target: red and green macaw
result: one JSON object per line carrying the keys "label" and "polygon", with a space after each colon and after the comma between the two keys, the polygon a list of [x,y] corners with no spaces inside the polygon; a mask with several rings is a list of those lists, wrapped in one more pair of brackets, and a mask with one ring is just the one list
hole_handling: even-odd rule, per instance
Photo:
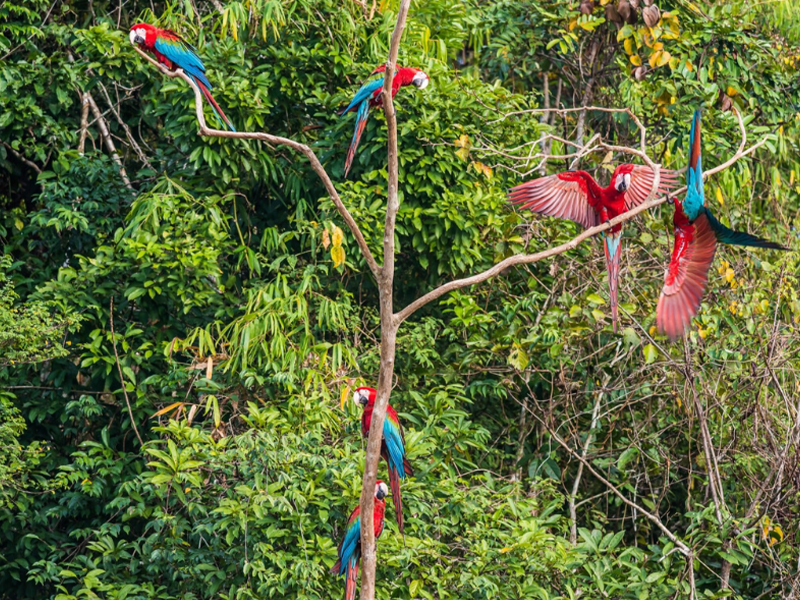
{"label": "red and green macaw", "polygon": [[140,23],[133,26],[130,31],[129,36],[131,43],[154,55],[159,62],[171,70],[182,69],[196,84],[211,107],[219,121],[224,123],[230,130],[235,132],[235,128],[214,99],[211,93],[212,87],[205,74],[205,67],[197,53],[197,49],[171,30],[158,28],[144,23]]}
{"label": "red and green macaw", "polygon": [[[615,169],[608,187],[602,188],[590,174],[584,171],[570,171],[529,181],[511,189],[508,198],[511,203],[540,214],[572,220],[587,229],[605,222],[642,203],[649,195],[654,179],[654,172],[650,167],[623,163]],[[613,330],[617,332],[618,310],[617,296],[622,224],[618,224],[603,233],[609,283]],[[665,193],[675,188],[678,172],[662,169],[658,193]]]}
{"label": "red and green macaw", "polygon": [[675,210],[673,220],[675,237],[672,257],[665,275],[665,281],[657,307],[657,323],[659,331],[674,340],[683,334],[698,311],[707,281],[709,269],[715,254],[717,242],[733,245],[784,250],[790,250],[778,244],[747,233],[730,229],[717,220],[704,203],[701,151],[701,115],[699,110],[695,112],[690,132],[690,154],[687,175],[687,192],[684,200],[674,199]]}
{"label": "red and green macaw", "polygon": [[[397,413],[392,406],[388,404],[383,427],[383,438],[381,448],[381,455],[387,464],[392,495],[398,528],[402,535],[404,531],[403,511],[400,484],[401,479],[413,476],[413,471],[406,456],[405,447],[404,432]],[[366,387],[359,387],[354,391],[353,400],[363,406],[361,424],[363,437],[368,439],[374,406],[377,396],[377,392],[374,388]]]}
{"label": "red and green macaw", "polygon": [[[357,110],[355,131],[348,152],[345,165],[345,178],[348,173],[352,164],[359,141],[367,122],[369,109],[382,105],[382,90],[384,83],[384,77],[385,65],[380,65],[371,73],[370,77],[380,75],[364,83],[346,108],[338,114],[342,115]],[[400,88],[412,84],[423,90],[429,83],[429,78],[427,74],[419,69],[408,67],[398,67],[392,81],[392,97],[394,98]]]}
{"label": "red and green macaw", "polygon": [[[357,579],[361,554],[361,531],[360,506],[354,509],[349,517],[345,534],[338,548],[338,559],[330,571],[338,575],[344,575],[346,579],[345,594],[345,600],[355,600]],[[374,532],[375,538],[379,538],[384,529],[385,503],[384,499],[388,493],[388,488],[383,481],[378,480],[376,484],[373,514]]]}

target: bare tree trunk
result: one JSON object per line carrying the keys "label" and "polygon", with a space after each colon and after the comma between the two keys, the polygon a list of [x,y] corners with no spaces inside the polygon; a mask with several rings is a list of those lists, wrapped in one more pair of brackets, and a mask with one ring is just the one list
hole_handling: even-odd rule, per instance
{"label": "bare tree trunk", "polygon": [[[549,73],[545,73],[543,85],[543,95],[544,111],[540,119],[540,123],[543,125],[547,125],[550,120],[550,90]],[[543,155],[549,156],[550,138],[548,138],[543,141],[541,150]],[[547,161],[543,160],[539,169],[540,176],[544,176],[546,173],[546,165]],[[545,138],[545,134],[543,131],[541,138]],[[523,408],[523,416],[526,412]]]}
{"label": "bare tree trunk", "polygon": [[398,185],[399,179],[396,114],[391,91],[399,48],[411,0],[401,0],[395,28],[391,38],[389,55],[385,71],[382,97],[387,126],[388,156],[387,205],[383,241],[384,258],[378,279],[380,295],[381,343],[381,357],[376,400],[373,411],[367,447],[360,505],[362,517],[361,522],[362,564],[361,600],[375,600],[376,543],[373,524],[374,495],[383,431],[383,426],[393,381],[396,345],[396,333],[401,321],[394,315],[393,300],[393,284],[395,265],[395,234],[396,218],[399,208]]}

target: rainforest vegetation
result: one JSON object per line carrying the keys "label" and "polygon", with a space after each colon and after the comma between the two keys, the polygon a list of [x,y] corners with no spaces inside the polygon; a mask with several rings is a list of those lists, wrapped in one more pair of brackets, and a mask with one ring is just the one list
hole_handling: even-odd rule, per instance
{"label": "rainforest vegetation", "polygon": [[[369,265],[309,158],[289,147],[261,141],[199,136],[193,91],[182,78],[169,78],[136,52],[127,32],[139,21],[174,30],[198,49],[217,100],[238,131],[264,131],[311,147],[380,264],[387,199],[387,118],[373,109],[348,176],[343,171],[355,117],[338,115],[373,69],[387,60],[400,0],[7,0],[0,5],[0,590],[0,599],[200,600],[340,598],[344,582],[330,573],[349,513],[359,502],[365,458],[358,405],[346,400],[358,386],[377,386],[381,347],[380,297]],[[632,218],[622,231],[619,331],[612,330],[605,259],[599,236],[568,250],[441,296],[410,315],[399,327],[390,402],[400,414],[414,476],[403,481],[404,537],[387,507],[386,529],[377,544],[376,598],[543,600],[681,598],[793,599],[800,593],[800,253],[719,247],[699,313],[684,338],[674,342],[658,333],[655,311],[672,249],[672,208],[666,202]],[[400,46],[398,64],[423,69],[431,79],[427,88],[404,87],[395,98],[399,168],[393,305],[396,311],[444,283],[484,271],[507,257],[555,248],[583,231],[575,223],[516,210],[505,199],[509,188],[536,177],[579,167],[606,184],[617,163],[642,160],[597,144],[640,149],[666,169],[686,168],[691,115],[703,109],[703,168],[740,158],[705,182],[706,202],[723,223],[800,250],[800,8],[792,0],[413,0]]]}

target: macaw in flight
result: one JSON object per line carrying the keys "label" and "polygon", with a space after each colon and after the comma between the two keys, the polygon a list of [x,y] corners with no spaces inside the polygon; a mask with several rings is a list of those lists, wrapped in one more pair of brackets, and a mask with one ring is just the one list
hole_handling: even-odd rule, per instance
{"label": "macaw in flight", "polygon": [[[400,480],[413,476],[413,471],[406,456],[405,447],[404,432],[396,411],[392,406],[388,404],[383,426],[383,438],[381,446],[381,455],[387,464],[392,495],[399,532],[403,535],[404,529],[403,513]],[[374,388],[366,387],[359,387],[354,391],[353,400],[364,407],[361,422],[363,438],[368,439],[374,406],[377,396],[377,392]]]}
{"label": "macaw in flight", "polygon": [[[345,178],[348,173],[352,164],[360,138],[365,128],[370,108],[380,106],[382,102],[382,91],[384,83],[384,75],[386,65],[379,65],[369,76],[379,76],[364,83],[346,108],[339,113],[341,117],[349,112],[357,110],[355,131],[348,151],[345,166]],[[413,84],[420,89],[425,89],[429,82],[428,74],[418,69],[409,67],[397,67],[392,82],[392,98],[394,98],[401,87]]]}
{"label": "macaw in flight", "polygon": [[[511,189],[508,198],[511,203],[540,214],[572,220],[587,229],[606,222],[640,204],[649,196],[654,179],[654,172],[650,167],[623,163],[615,169],[608,187],[602,188],[590,174],[584,171],[569,171],[529,181]],[[613,330],[617,332],[618,314],[618,301],[617,296],[622,224],[618,224],[603,233],[609,283]],[[662,169],[658,192],[663,194],[675,188],[678,175],[676,171]]]}
{"label": "macaw in flight", "polygon": [[236,130],[212,96],[211,91],[212,87],[205,74],[205,67],[195,48],[171,30],[158,28],[148,24],[140,23],[133,26],[130,31],[129,36],[131,43],[154,55],[159,62],[171,70],[182,69],[196,84],[212,108],[219,122],[223,122],[232,132]]}
{"label": "macaw in flight", "polygon": [[[338,559],[330,571],[338,575],[344,575],[346,579],[345,594],[345,600],[355,600],[357,579],[361,554],[361,539],[360,506],[354,509],[349,517],[345,534],[338,548]],[[374,532],[377,541],[384,529],[385,502],[384,498],[388,495],[388,488],[383,481],[378,480],[376,484],[373,514]]]}
{"label": "macaw in flight", "polygon": [[714,258],[717,242],[733,245],[784,250],[790,250],[778,244],[747,233],[730,229],[717,220],[704,203],[704,197],[701,152],[701,112],[695,111],[690,133],[690,154],[687,175],[687,192],[684,200],[674,199],[675,210],[673,219],[675,239],[670,263],[665,275],[665,282],[657,306],[657,323],[659,331],[674,340],[683,334],[698,311],[707,281],[709,268]]}

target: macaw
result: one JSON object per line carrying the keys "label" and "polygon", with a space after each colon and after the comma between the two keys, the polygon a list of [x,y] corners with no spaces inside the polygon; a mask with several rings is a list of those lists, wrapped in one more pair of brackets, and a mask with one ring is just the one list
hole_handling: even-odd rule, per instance
{"label": "macaw", "polygon": [[717,220],[704,204],[704,197],[701,152],[701,115],[699,110],[694,113],[690,134],[690,154],[687,175],[687,192],[684,200],[674,199],[675,210],[673,220],[675,239],[671,260],[665,274],[665,282],[657,306],[657,323],[659,331],[674,340],[682,335],[698,311],[707,281],[709,268],[714,258],[717,242],[734,245],[785,250],[790,250],[778,244],[747,233],[730,229]]}
{"label": "macaw", "polygon": [[[588,228],[604,223],[642,203],[649,195],[654,179],[654,172],[650,167],[623,163],[615,169],[608,187],[602,188],[589,173],[582,171],[570,171],[529,181],[511,189],[508,198],[511,203],[544,215],[568,219]],[[603,233],[609,284],[613,329],[617,332],[618,312],[618,301],[617,296],[622,224],[618,224]],[[658,193],[666,193],[676,187],[677,171],[662,169]]]}
{"label": "macaw", "polygon": [[[345,600],[354,600],[356,591],[357,578],[361,553],[361,531],[360,506],[354,509],[349,517],[345,534],[338,548],[338,559],[330,571],[338,575],[345,575],[346,580],[345,591]],[[384,529],[385,503],[384,499],[388,493],[388,488],[383,481],[378,480],[376,484],[373,514],[374,532],[377,541]]]}
{"label": "macaw", "polygon": [[[384,72],[387,65],[380,65],[371,73],[370,77],[380,75],[364,83],[346,108],[339,113],[341,117],[349,112],[357,110],[356,124],[355,131],[347,155],[345,166],[345,178],[348,173],[352,164],[359,141],[367,122],[370,107],[376,107],[382,104],[382,91],[384,83]],[[429,76],[419,69],[408,67],[397,67],[392,83],[392,97],[394,98],[400,87],[412,84],[422,90],[429,84]]]}
{"label": "macaw", "polygon": [[197,53],[197,49],[171,30],[158,28],[144,23],[140,23],[133,26],[130,31],[129,36],[131,43],[154,55],[159,62],[171,70],[182,69],[196,84],[212,108],[219,122],[223,122],[232,132],[236,130],[212,96],[211,91],[212,87],[205,74],[205,67]]}
{"label": "macaw", "polygon": [[[392,495],[398,528],[402,535],[404,531],[404,526],[400,480],[413,476],[413,471],[406,456],[405,447],[404,432],[397,413],[392,406],[388,404],[383,427],[383,438],[381,446],[381,455],[387,464]],[[374,406],[377,396],[377,392],[374,388],[366,387],[359,387],[354,391],[353,400],[363,406],[361,424],[363,437],[368,439]]]}

